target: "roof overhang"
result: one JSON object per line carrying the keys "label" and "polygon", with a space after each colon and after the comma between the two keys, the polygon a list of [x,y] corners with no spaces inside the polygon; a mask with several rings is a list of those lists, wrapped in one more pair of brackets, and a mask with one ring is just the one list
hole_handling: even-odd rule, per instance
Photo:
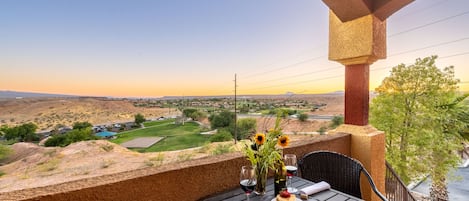
{"label": "roof overhang", "polygon": [[390,16],[397,11],[403,7],[414,1],[415,0],[322,0],[335,14],[342,22],[350,21],[367,15],[372,14],[382,21],[386,20]]}

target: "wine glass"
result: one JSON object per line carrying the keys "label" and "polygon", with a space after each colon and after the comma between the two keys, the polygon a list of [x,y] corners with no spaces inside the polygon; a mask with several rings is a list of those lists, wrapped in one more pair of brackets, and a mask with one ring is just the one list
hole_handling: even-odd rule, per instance
{"label": "wine glass", "polygon": [[240,185],[242,189],[245,193],[248,201],[249,201],[249,196],[254,189],[256,185],[256,178],[254,168],[251,166],[242,166],[240,176]]}
{"label": "wine glass", "polygon": [[289,193],[293,193],[293,194],[298,192],[298,189],[295,188],[291,186],[292,178],[294,176],[297,174],[297,160],[296,155],[292,154],[285,154],[284,157],[284,161],[287,171],[287,190]]}

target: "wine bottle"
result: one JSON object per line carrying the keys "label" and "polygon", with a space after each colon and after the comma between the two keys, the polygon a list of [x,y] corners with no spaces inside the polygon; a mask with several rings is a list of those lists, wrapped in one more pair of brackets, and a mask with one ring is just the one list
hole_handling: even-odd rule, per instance
{"label": "wine bottle", "polygon": [[276,197],[283,189],[286,189],[286,184],[287,170],[283,162],[282,161],[278,161],[275,166],[276,168],[274,178],[274,191]]}

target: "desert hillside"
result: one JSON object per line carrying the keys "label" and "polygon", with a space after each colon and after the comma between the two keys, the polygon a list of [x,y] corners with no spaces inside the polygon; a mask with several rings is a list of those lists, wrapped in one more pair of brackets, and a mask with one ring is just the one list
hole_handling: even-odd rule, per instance
{"label": "desert hillside", "polygon": [[[202,147],[176,151],[145,153],[138,153],[121,146],[105,140],[98,140],[94,141],[85,141],[74,143],[66,147],[43,147],[30,143],[17,143],[11,146],[13,153],[5,160],[0,162],[9,163],[0,167],[0,171],[4,173],[0,180],[0,194],[17,190],[45,186],[62,183],[70,181],[128,171],[144,168],[179,162],[213,155],[220,145],[229,146],[231,151],[238,151],[242,148],[242,143],[238,143],[236,148],[231,141],[229,142],[221,142],[208,144]],[[312,138],[312,135],[291,135],[292,141],[299,141]]]}
{"label": "desert hillside", "polygon": [[[11,146],[13,153],[7,160],[2,162],[9,163],[0,167],[0,171],[4,173],[0,180],[0,193],[21,189],[45,186],[75,180],[126,171],[169,163],[181,160],[187,160],[189,155],[184,151],[179,151],[159,153],[140,153],[131,151],[124,147],[104,140],[97,140],[95,141],[86,141],[74,143],[64,148],[58,147],[43,147],[30,143],[17,143]],[[208,155],[203,153],[191,153],[190,158],[198,158]]]}
{"label": "desert hillside", "polygon": [[82,121],[87,121],[93,124],[105,124],[117,122],[133,121],[135,114],[139,113],[143,114],[146,118],[152,118],[167,115],[169,112],[175,112],[174,109],[171,111],[166,108],[150,108],[134,107],[131,101],[121,100],[113,100],[101,98],[30,98],[26,99],[12,99],[0,101],[0,125],[15,125],[30,122],[32,122],[38,125],[38,130],[48,130],[59,124],[70,126],[75,122]]}

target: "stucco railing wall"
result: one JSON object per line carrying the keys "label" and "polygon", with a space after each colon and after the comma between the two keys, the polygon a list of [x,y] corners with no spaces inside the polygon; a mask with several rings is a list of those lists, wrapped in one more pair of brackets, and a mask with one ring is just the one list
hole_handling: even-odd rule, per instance
{"label": "stucco railing wall", "polygon": [[[80,201],[110,200],[114,201],[121,200],[143,201],[156,200],[166,200],[189,201],[199,200],[205,197],[239,186],[239,171],[241,166],[249,163],[240,153],[231,153],[223,155],[208,157],[184,162],[177,164],[170,164],[157,167],[153,167],[115,174],[91,178],[55,185],[6,193],[0,195],[0,200],[30,200],[53,201],[69,200]],[[340,133],[330,135],[326,135],[313,137],[309,140],[292,143],[288,148],[284,150],[284,153],[293,153],[300,157],[309,152],[317,150],[330,150],[350,155],[351,138],[350,134]]]}

